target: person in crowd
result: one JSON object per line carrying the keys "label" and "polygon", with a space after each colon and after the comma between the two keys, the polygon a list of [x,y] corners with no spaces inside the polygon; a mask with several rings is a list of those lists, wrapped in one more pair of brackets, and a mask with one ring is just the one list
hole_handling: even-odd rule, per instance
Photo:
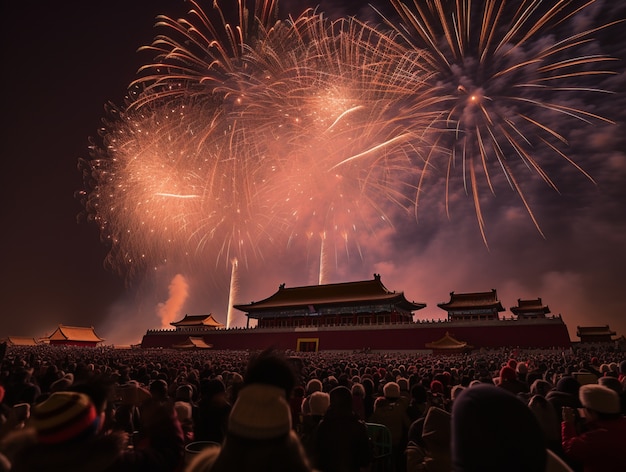
{"label": "person in crowd", "polygon": [[411,459],[409,454],[407,454],[407,472],[415,472],[419,471],[430,472],[449,472],[451,469],[451,416],[449,412],[436,407],[430,407],[425,417],[422,430],[423,448],[423,457],[420,463],[411,464]]}
{"label": "person in crowd", "polygon": [[194,407],[192,397],[193,393],[193,389],[191,385],[184,383],[179,385],[176,389],[174,397],[174,408],[182,427],[185,438],[185,443],[191,443],[194,439],[193,408]]}
{"label": "person in crowd", "polygon": [[615,391],[602,385],[594,384],[580,386],[579,396],[583,409],[584,430],[577,429],[575,410],[569,407],[563,407],[563,419],[561,427],[562,447],[566,456],[582,463],[584,472],[616,472],[626,470],[626,455],[623,448],[626,443],[626,417],[622,416],[619,397]]}
{"label": "person in crowd", "polygon": [[396,382],[388,382],[384,385],[383,392],[384,396],[380,397],[376,400],[374,412],[370,418],[370,422],[385,425],[391,431],[392,445],[392,452],[396,469],[400,471],[404,469],[405,463],[404,454],[408,441],[408,431],[411,424],[407,414],[408,400],[400,395],[400,388]]}
{"label": "person in crowd", "polygon": [[428,406],[434,406],[442,409],[447,410],[449,406],[449,399],[446,393],[446,389],[442,381],[437,379],[435,379],[430,382],[428,400]]}
{"label": "person in crowd", "polygon": [[561,456],[562,454],[561,441],[560,424],[556,413],[553,406],[547,400],[543,395],[532,395],[528,402],[528,406],[534,415],[541,427],[544,436],[546,447]]}
{"label": "person in crowd", "polygon": [[302,403],[301,412],[304,415],[310,414],[309,401],[311,395],[315,392],[319,391],[323,391],[323,385],[321,381],[317,378],[312,378],[306,383],[305,392],[305,396]]}
{"label": "person in crowd", "polygon": [[161,403],[168,402],[170,398],[168,390],[168,385],[166,380],[158,378],[149,383],[150,401],[157,403]]}
{"label": "person in crowd", "polygon": [[226,472],[237,471],[244,472],[262,470],[270,472],[312,472],[309,462],[301,443],[293,429],[290,408],[282,388],[267,384],[249,384],[242,389],[231,411],[228,422],[228,431],[222,446],[205,449],[193,459],[187,468],[186,472]]}
{"label": "person in crowd", "polygon": [[304,387],[297,385],[294,389],[290,399],[289,400],[291,411],[293,425],[292,426],[294,430],[298,431],[300,428],[302,420],[302,404],[304,399],[305,393]]}
{"label": "person in crowd", "polygon": [[95,406],[87,395],[75,392],[53,392],[46,400],[33,406],[27,427],[6,438],[6,452],[13,472],[41,470],[72,471],[90,470],[103,471],[111,470],[119,459],[125,444],[124,434],[113,434],[105,436],[98,435],[102,420],[98,414]]}
{"label": "person in crowd", "polygon": [[540,379],[536,379],[530,386],[530,392],[531,397],[535,395],[540,395],[545,398],[553,388],[552,384],[546,380]]}
{"label": "person in crowd", "polygon": [[113,417],[114,424],[113,428],[117,430],[124,431],[130,435],[139,430],[141,426],[141,420],[140,405],[151,396],[149,391],[133,379],[128,382],[117,386],[115,390],[116,403],[114,408]]}
{"label": "person in crowd", "polygon": [[376,399],[375,385],[371,377],[366,377],[362,379],[361,383],[363,386],[365,392],[363,401],[364,409],[364,417],[367,422],[372,415],[374,410],[374,406]]}
{"label": "person in crowd", "polygon": [[312,458],[315,468],[322,472],[363,472],[367,470],[372,459],[372,453],[367,429],[365,423],[359,419],[353,410],[352,394],[348,388],[343,386],[339,386],[330,391],[330,403],[326,413],[316,429],[315,434]]}
{"label": "person in crowd", "polygon": [[576,409],[581,407],[578,392],[581,384],[572,376],[563,376],[557,383],[555,388],[546,394],[546,399],[552,404],[560,422],[562,421],[562,408],[565,406]]}
{"label": "person in crowd", "polygon": [[312,470],[308,459],[301,442],[292,427],[291,409],[288,402],[296,382],[294,372],[284,356],[272,350],[266,350],[250,359],[244,375],[244,386],[241,390],[229,416],[227,433],[222,446],[205,449],[188,465],[187,472],[225,472],[235,471],[244,472],[262,470],[270,472],[308,472]]}
{"label": "person in crowd", "polygon": [[[122,432],[103,431],[104,412],[97,408],[90,396],[84,393],[69,391],[59,391],[51,394],[48,398],[33,406],[30,419],[25,428],[6,438],[6,451],[11,451],[7,456],[11,463],[11,472],[28,472],[38,470],[66,472],[79,471],[113,472],[148,471],[170,472],[180,466],[182,458],[182,432],[178,423],[178,429],[172,428],[173,434],[164,434],[162,428],[153,428],[149,436],[152,441],[147,447],[127,449],[128,435]],[[148,422],[156,420],[152,416]]]}
{"label": "person in crowd", "polygon": [[542,430],[534,415],[521,398],[504,389],[488,384],[480,384],[464,390],[455,401],[452,412],[452,470],[459,472],[479,471],[484,472],[540,472],[561,470],[572,471],[555,454],[549,453],[545,446]]}
{"label": "person in crowd", "polygon": [[400,388],[400,395],[410,401],[411,396],[408,379],[403,377],[398,377],[396,381],[398,384]]}
{"label": "person in crowd", "polygon": [[[248,385],[243,380],[254,354],[246,351],[229,351],[119,350],[105,345],[98,348],[39,345],[35,346],[8,346],[0,366],[0,385],[6,392],[0,407],[0,420],[3,424],[1,435],[14,437],[14,433],[32,431],[32,427],[25,421],[7,422],[17,397],[22,397],[24,401],[17,404],[19,411],[31,411],[55,392],[65,382],[64,388],[74,389],[88,378],[103,376],[116,388],[135,382],[147,391],[150,398],[137,404],[138,417],[124,429],[113,420],[113,413],[123,409],[122,395],[111,395],[99,435],[129,436],[129,447],[124,447],[123,456],[134,458],[159,458],[159,444],[174,444],[169,457],[175,457],[182,449],[183,441],[176,439],[175,431],[180,430],[180,423],[174,412],[173,398],[179,385],[186,383],[194,387],[193,403],[200,401],[200,379],[220,379],[229,388],[238,377],[241,388]],[[528,402],[535,394],[542,394],[554,405],[569,405],[581,408],[578,393],[579,384],[574,375],[583,380],[589,380],[578,374],[587,365],[599,373],[598,383],[614,389],[611,379],[623,380],[626,367],[623,353],[611,346],[579,344],[567,350],[497,349],[451,356],[417,355],[413,353],[379,353],[368,351],[350,354],[325,352],[297,353],[302,362],[298,373],[303,386],[310,380],[334,377],[340,385],[348,386],[361,382],[366,392],[364,400],[365,419],[370,420],[376,396],[383,395],[384,384],[407,377],[410,387],[422,385],[428,389],[432,381],[441,382],[448,400],[459,385],[467,387],[482,383],[491,383],[505,364],[521,375],[520,364],[525,363],[528,369],[526,379],[529,385],[538,380],[545,380],[555,386],[549,393],[539,389],[523,397]],[[275,383],[270,373],[278,371],[264,362],[266,372],[255,376],[270,385]],[[23,396],[24,374],[37,396]],[[151,405],[162,405],[158,421],[150,421]],[[172,397],[159,399],[158,384],[165,381],[165,389]],[[11,456],[15,451],[0,443],[0,452]],[[287,400],[291,392],[289,385],[282,385]],[[414,439],[416,443],[421,441],[422,424]],[[586,432],[587,425],[580,423],[578,433]],[[158,465],[174,463],[160,457]],[[524,359],[513,366],[508,363],[512,359]],[[559,420],[562,411],[560,407],[556,410]],[[589,369],[587,378],[596,375]],[[147,440],[149,434],[155,435],[154,440]],[[63,378],[53,389],[51,384]]]}
{"label": "person in crowd", "polygon": [[407,408],[407,414],[411,423],[421,418],[425,415],[428,408],[428,393],[426,389],[422,384],[419,383],[412,386],[410,394],[409,404]]}
{"label": "person in crowd", "polygon": [[210,441],[221,443],[226,435],[228,419],[231,409],[231,405],[228,401],[225,385],[221,380],[216,378],[210,379],[205,379],[200,380],[200,399],[197,406],[193,410],[192,414],[193,418],[194,438],[195,441]]}
{"label": "person in crowd", "polygon": [[33,375],[34,369],[25,365],[17,365],[12,374],[9,378],[4,401],[9,407],[19,403],[26,403],[31,404],[42,394],[40,387],[33,380]]}
{"label": "person in crowd", "polygon": [[309,401],[310,414],[304,415],[303,416],[301,427],[299,434],[304,447],[309,457],[312,457],[314,451],[317,428],[327,411],[330,404],[330,396],[327,392],[317,391],[311,394]]}
{"label": "person in crowd", "polygon": [[530,390],[527,384],[517,378],[517,374],[515,369],[508,365],[501,368],[499,376],[498,387],[502,388],[514,394],[514,395],[526,393]]}
{"label": "person in crowd", "polygon": [[237,372],[233,372],[231,377],[230,382],[226,387],[226,395],[228,403],[233,405],[237,398],[239,392],[243,386],[243,376]]}
{"label": "person in crowd", "polygon": [[365,406],[364,402],[365,398],[365,390],[362,384],[357,382],[352,384],[351,388],[351,392],[353,401],[353,409],[355,413],[359,419],[365,421]]}
{"label": "person in crowd", "polygon": [[626,384],[625,386],[626,380],[626,360],[622,360],[619,364],[618,369],[618,379],[622,384],[624,389],[626,390]]}

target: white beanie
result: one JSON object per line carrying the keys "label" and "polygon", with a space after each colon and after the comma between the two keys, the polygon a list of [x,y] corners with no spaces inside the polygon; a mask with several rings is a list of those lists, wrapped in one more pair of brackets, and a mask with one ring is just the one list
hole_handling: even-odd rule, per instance
{"label": "white beanie", "polygon": [[399,385],[395,382],[389,382],[384,385],[383,390],[384,395],[386,398],[395,399],[400,397],[400,389]]}
{"label": "white beanie", "polygon": [[580,387],[579,392],[579,397],[581,402],[584,407],[599,413],[611,414],[620,413],[620,400],[617,392],[607,387],[596,384],[587,384]]}
{"label": "white beanie", "polygon": [[330,394],[323,392],[313,392],[310,396],[309,402],[309,406],[311,415],[317,415],[321,416],[325,414],[329,406],[330,402]]}
{"label": "white beanie", "polygon": [[292,422],[290,408],[285,398],[285,390],[275,386],[263,384],[250,384],[240,391],[229,416],[228,431],[237,436],[253,439],[267,439],[279,437],[288,434],[291,429]]}

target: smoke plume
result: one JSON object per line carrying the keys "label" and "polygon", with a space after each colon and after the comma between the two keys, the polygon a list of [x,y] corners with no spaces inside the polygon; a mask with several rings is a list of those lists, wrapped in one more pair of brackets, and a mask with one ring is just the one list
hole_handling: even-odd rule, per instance
{"label": "smoke plume", "polygon": [[169,288],[169,299],[164,303],[158,303],[158,315],[161,319],[161,328],[171,328],[170,323],[176,320],[180,315],[182,309],[188,296],[188,289],[189,287],[184,276],[180,274],[176,274],[170,283]]}

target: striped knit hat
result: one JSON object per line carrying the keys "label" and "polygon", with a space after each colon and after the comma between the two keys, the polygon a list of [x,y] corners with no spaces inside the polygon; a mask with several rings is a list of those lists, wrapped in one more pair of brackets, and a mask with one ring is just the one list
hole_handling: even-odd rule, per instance
{"label": "striped knit hat", "polygon": [[84,439],[96,433],[99,423],[99,418],[94,405],[88,396],[81,393],[64,391],[53,393],[44,401],[36,405],[32,408],[30,424],[36,431],[40,442],[46,444],[56,444]]}

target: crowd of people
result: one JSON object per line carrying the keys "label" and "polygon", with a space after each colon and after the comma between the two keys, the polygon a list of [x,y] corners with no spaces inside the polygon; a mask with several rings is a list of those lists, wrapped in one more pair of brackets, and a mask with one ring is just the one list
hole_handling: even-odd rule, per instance
{"label": "crowd of people", "polygon": [[161,471],[165,472],[276,471],[360,472],[386,470],[394,472],[439,471],[604,471],[626,471],[626,354],[599,345],[579,346],[566,351],[505,349],[444,356],[409,353],[317,353],[222,351],[124,350],[43,345],[7,348],[1,358],[0,385],[0,471]]}

